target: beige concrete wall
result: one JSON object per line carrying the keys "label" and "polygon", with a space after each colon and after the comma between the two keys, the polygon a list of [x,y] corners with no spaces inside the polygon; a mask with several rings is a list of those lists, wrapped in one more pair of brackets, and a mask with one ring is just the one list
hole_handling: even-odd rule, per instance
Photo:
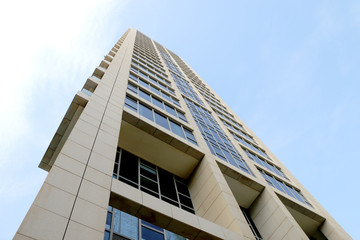
{"label": "beige concrete wall", "polygon": [[100,82],[80,116],[61,150],[42,187],[16,234],[14,239],[103,239],[105,226],[105,221],[110,193],[112,171],[115,157],[122,114],[121,108],[124,102],[125,87],[129,69],[121,66],[129,66],[129,64],[121,65],[125,61],[129,62],[135,36],[135,31],[131,31],[109,66]]}
{"label": "beige concrete wall", "polygon": [[232,231],[244,236],[247,239],[255,239],[237,203],[222,173],[213,158],[205,156],[197,168],[194,172],[189,185],[189,189],[192,197],[194,207],[197,215],[217,224]]}
{"label": "beige concrete wall", "polygon": [[249,209],[251,217],[258,229],[262,237],[267,240],[306,240],[309,239],[288,211],[284,205],[280,200],[275,194],[275,193],[267,188],[265,188],[259,197],[255,201]]}

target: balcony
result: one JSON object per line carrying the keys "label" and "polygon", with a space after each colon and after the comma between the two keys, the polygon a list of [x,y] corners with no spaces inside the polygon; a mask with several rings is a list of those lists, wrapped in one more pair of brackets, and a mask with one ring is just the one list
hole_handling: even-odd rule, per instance
{"label": "balcony", "polygon": [[[131,152],[135,152],[142,158],[146,159],[156,165],[182,178],[187,179],[204,155],[198,146],[190,143],[168,130],[160,126],[137,113],[127,108],[124,108],[118,146]],[[154,162],[151,161],[155,158]]]}

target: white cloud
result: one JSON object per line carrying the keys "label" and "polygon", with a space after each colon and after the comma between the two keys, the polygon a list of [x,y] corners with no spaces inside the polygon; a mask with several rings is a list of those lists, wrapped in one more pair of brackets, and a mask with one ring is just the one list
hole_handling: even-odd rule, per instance
{"label": "white cloud", "polygon": [[[0,111],[1,118],[0,131],[0,173],[1,177],[0,186],[0,203],[3,207],[0,212],[1,216],[9,215],[13,218],[18,217],[13,222],[0,219],[0,239],[10,239],[18,227],[26,212],[18,212],[22,207],[27,206],[31,203],[46,174],[36,168],[58,125],[76,91],[80,89],[91,72],[110,48],[105,43],[114,44],[119,37],[113,30],[109,21],[117,20],[118,28],[122,11],[126,2],[112,0],[48,1],[42,0],[24,1],[9,1],[1,4],[0,27],[2,34],[0,49],[1,82],[2,90],[0,97],[1,106]],[[126,29],[117,29],[124,32]]]}

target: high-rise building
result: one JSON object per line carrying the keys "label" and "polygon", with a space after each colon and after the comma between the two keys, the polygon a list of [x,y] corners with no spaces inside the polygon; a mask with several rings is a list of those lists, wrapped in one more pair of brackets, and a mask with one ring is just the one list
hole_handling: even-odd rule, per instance
{"label": "high-rise building", "polygon": [[45,154],[38,167],[48,171],[48,176],[16,234],[14,239],[123,239],[170,240],[193,239],[267,239],[277,240],[284,239],[295,240],[300,239],[335,240],[352,239],[247,126],[195,72],[181,57],[135,29],[129,29],[114,46],[87,80],[82,90],[76,94]]}

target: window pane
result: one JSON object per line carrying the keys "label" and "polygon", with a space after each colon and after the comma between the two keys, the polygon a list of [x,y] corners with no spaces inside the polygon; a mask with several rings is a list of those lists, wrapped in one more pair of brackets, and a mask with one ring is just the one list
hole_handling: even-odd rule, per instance
{"label": "window pane", "polygon": [[141,220],[142,225],[145,225],[150,227],[159,231],[163,231],[163,229],[162,228],[148,222],[143,220]]}
{"label": "window pane", "polygon": [[173,103],[179,106],[180,106],[180,105],[179,101],[173,98],[172,99]]}
{"label": "window pane", "polygon": [[150,86],[151,91],[159,95],[161,95],[160,90],[157,90],[159,89],[152,87],[154,86]]}
{"label": "window pane", "polygon": [[176,190],[173,175],[161,169],[159,169],[159,176],[160,188],[161,194],[167,197],[176,201],[178,201],[177,198]]}
{"label": "window pane", "polygon": [[190,194],[186,185],[178,181],[176,181],[176,184],[178,192],[186,196],[190,197]]}
{"label": "window pane", "polygon": [[120,173],[119,175],[137,184],[138,182],[138,158],[134,155],[126,151],[122,150],[120,166]]}
{"label": "window pane", "polygon": [[149,77],[149,80],[156,85],[158,85],[158,82],[154,79],[151,77]]}
{"label": "window pane", "polygon": [[187,122],[186,118],[184,114],[178,111],[177,111],[179,118],[184,121]]}
{"label": "window pane", "polygon": [[126,106],[131,109],[135,111],[137,111],[137,101],[127,96],[126,95],[125,102],[125,106]]}
{"label": "window pane", "polygon": [[237,167],[237,166],[235,162],[235,161],[231,155],[228,151],[223,150],[223,154],[224,153],[226,158],[230,164],[236,167]]}
{"label": "window pane", "polygon": [[105,231],[104,238],[104,240],[110,240],[110,233],[107,231]]}
{"label": "window pane", "polygon": [[130,74],[130,78],[133,80],[138,81],[138,77],[131,73]]}
{"label": "window pane", "polygon": [[145,164],[141,162],[140,165],[140,171],[141,175],[145,176],[155,181],[157,181],[157,173],[156,168],[152,168],[152,167]]}
{"label": "window pane", "polygon": [[153,116],[152,109],[151,109],[140,103],[139,104],[139,113],[143,116],[147,118],[152,121],[153,121]]}
{"label": "window pane", "polygon": [[155,182],[145,177],[141,176],[140,179],[141,183],[141,187],[142,189],[145,188],[154,192],[158,193],[158,186],[157,182]]}
{"label": "window pane", "polygon": [[168,91],[167,87],[164,85],[160,83],[159,82],[159,87],[160,87],[166,91]]}
{"label": "window pane", "polygon": [[152,97],[152,103],[159,107],[159,108],[164,109],[164,106],[162,101],[155,97]]}
{"label": "window pane", "polygon": [[169,231],[165,230],[166,238],[166,240],[186,240],[185,238],[174,233]]}
{"label": "window pane", "polygon": [[184,131],[187,138],[189,140],[196,144],[197,143],[193,134],[193,133],[185,128],[184,127]]}
{"label": "window pane", "polygon": [[148,79],[148,76],[142,72],[140,71],[139,70],[139,75],[146,79]]}
{"label": "window pane", "polygon": [[172,100],[169,95],[162,93],[162,95],[164,98],[170,102],[172,102]]}
{"label": "window pane", "polygon": [[150,102],[151,102],[150,98],[150,94],[147,93],[140,89],[139,90],[139,96]]}
{"label": "window pane", "polygon": [[106,228],[109,229],[111,228],[112,214],[111,212],[107,212],[106,224]]}
{"label": "window pane", "polygon": [[213,144],[212,143],[213,148],[216,153],[216,155],[223,159],[226,159],[223,154],[220,148]]}
{"label": "window pane", "polygon": [[137,87],[134,85],[130,83],[128,85],[128,89],[132,91],[137,94]]}
{"label": "window pane", "polygon": [[138,72],[138,70],[132,66],[131,65],[131,70],[135,72]]}
{"label": "window pane", "polygon": [[121,229],[120,233],[123,235],[132,239],[138,240],[139,233],[138,232],[138,224],[139,222],[137,218],[124,212],[121,212]]}
{"label": "window pane", "polygon": [[121,223],[121,211],[115,208],[114,209],[114,216],[113,231],[119,233],[120,233]]}
{"label": "window pane", "polygon": [[141,85],[146,88],[149,88],[149,84],[140,79],[139,80],[140,85]]}
{"label": "window pane", "polygon": [[[174,95],[175,95],[175,92],[171,89],[170,88],[167,90],[170,90],[168,91]],[[169,85],[170,85],[170,84],[169,83]]]}
{"label": "window pane", "polygon": [[175,109],[166,104],[165,105],[165,110],[169,113],[176,117],[177,117],[177,115]]}
{"label": "window pane", "polygon": [[155,111],[155,122],[159,125],[169,130],[170,130],[169,125],[167,118],[163,116]]}
{"label": "window pane", "polygon": [[155,231],[143,226],[142,225],[141,231],[142,229],[142,240],[164,240],[164,235],[158,232],[155,232]]}
{"label": "window pane", "polygon": [[271,176],[269,176],[270,179],[273,183],[276,188],[281,191],[285,193],[285,192],[281,186],[278,180],[274,178]]}
{"label": "window pane", "polygon": [[190,198],[184,196],[180,194],[179,193],[179,197],[181,204],[182,204],[188,207],[193,208],[193,206]]}
{"label": "window pane", "polygon": [[184,134],[180,125],[170,120],[170,124],[172,132],[173,132],[178,135],[184,138],[185,138]]}

